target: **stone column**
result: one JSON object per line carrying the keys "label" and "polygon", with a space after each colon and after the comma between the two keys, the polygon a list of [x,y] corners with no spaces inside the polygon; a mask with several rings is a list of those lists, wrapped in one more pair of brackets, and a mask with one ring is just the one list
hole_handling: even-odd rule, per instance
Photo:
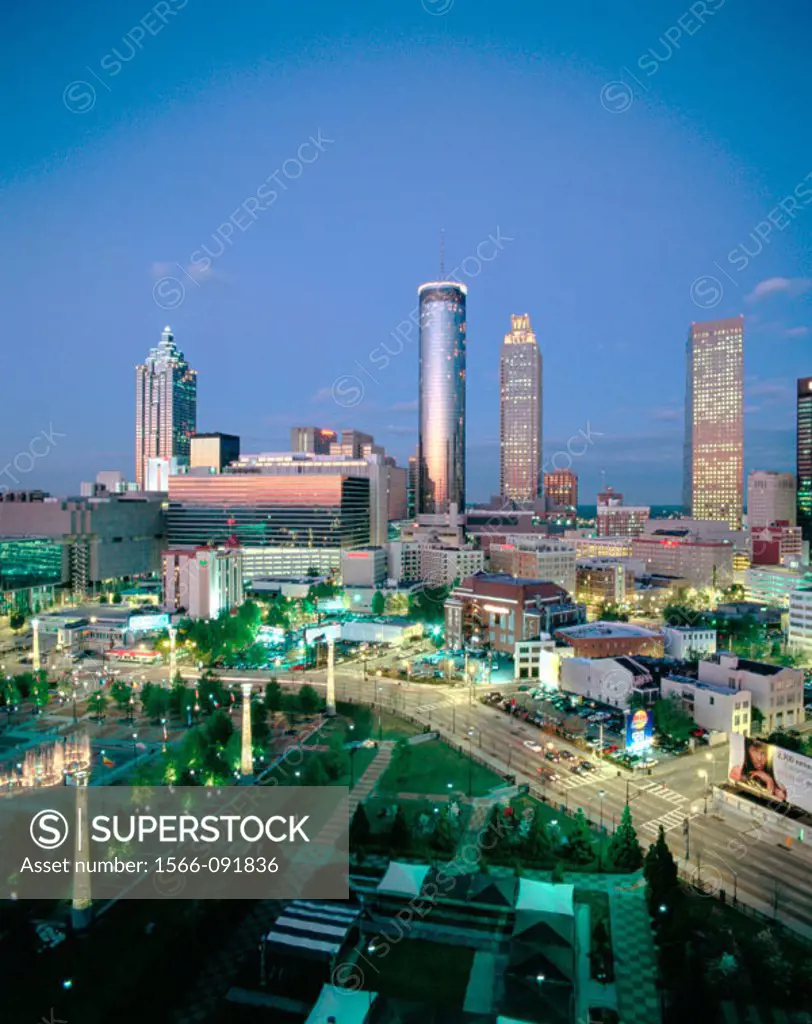
{"label": "stone column", "polygon": [[169,680],[170,686],[174,681],[177,671],[176,658],[176,640],[177,630],[175,626],[170,626],[168,630],[169,636]]}
{"label": "stone column", "polygon": [[88,774],[81,770],[74,775],[76,790],[76,826],[75,830],[73,888],[71,919],[74,930],[81,930],[89,926],[92,916],[91,875],[85,870],[79,870],[78,864],[86,865],[89,857],[88,788]]}
{"label": "stone column", "polygon": [[242,742],[240,771],[245,776],[252,776],[253,770],[251,711],[251,697],[252,683],[241,683],[242,697]]}
{"label": "stone column", "polygon": [[36,618],[31,621],[33,635],[32,656],[32,667],[34,672],[38,672],[41,667],[40,647],[39,620]]}
{"label": "stone column", "polygon": [[332,637],[327,640],[327,673],[326,696],[326,714],[330,716],[335,715],[336,711],[335,684],[334,657],[334,641]]}

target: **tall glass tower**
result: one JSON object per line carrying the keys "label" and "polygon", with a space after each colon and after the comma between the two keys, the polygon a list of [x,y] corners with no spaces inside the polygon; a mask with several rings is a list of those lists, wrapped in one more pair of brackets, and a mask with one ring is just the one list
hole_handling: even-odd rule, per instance
{"label": "tall glass tower", "polygon": [[802,528],[804,540],[812,540],[812,377],[797,379],[796,459],[797,489],[796,522]]}
{"label": "tall glass tower", "polygon": [[503,498],[522,503],[534,502],[541,494],[543,488],[542,471],[542,360],[535,334],[531,329],[529,315],[512,315],[512,330],[504,336],[500,364],[500,493]]}
{"label": "tall glass tower", "polygon": [[146,485],[148,460],[157,457],[169,458],[176,457],[182,462],[188,463],[190,451],[190,439],[196,428],[196,371],[190,367],[176,345],[170,327],[165,327],[158,345],[152,349],[144,364],[136,366],[136,480],[140,489]]}
{"label": "tall glass tower", "polygon": [[692,324],[687,345],[684,505],[687,512],[695,519],[725,521],[734,529],[741,529],[743,514],[743,341],[744,317]]}
{"label": "tall glass tower", "polygon": [[442,281],[423,284],[418,290],[419,306],[419,427],[418,450],[418,493],[417,512],[422,513],[447,513],[453,503],[463,513],[465,506],[466,290],[464,285],[454,282]]}

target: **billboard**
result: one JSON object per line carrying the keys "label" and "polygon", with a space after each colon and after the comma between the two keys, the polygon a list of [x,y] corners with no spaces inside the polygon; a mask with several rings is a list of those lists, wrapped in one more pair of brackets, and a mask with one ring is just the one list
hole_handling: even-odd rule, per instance
{"label": "billboard", "polygon": [[736,733],[731,735],[728,780],[737,787],[774,802],[787,803],[812,814],[812,758],[805,756],[772,744]]}
{"label": "billboard", "polygon": [[647,750],[652,746],[653,738],[653,712],[649,709],[640,708],[629,713],[626,722],[625,748],[627,753],[639,754]]}
{"label": "billboard", "polygon": [[156,613],[154,614],[134,614],[130,616],[127,625],[127,629],[132,632],[153,631],[169,628],[170,622],[170,618],[168,613]]}

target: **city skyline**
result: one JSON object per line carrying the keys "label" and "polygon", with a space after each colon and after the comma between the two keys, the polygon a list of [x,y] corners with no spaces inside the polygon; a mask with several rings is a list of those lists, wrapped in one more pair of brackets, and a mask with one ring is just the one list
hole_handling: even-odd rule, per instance
{"label": "city skyline", "polygon": [[[545,459],[550,459],[587,425],[602,436],[575,464],[584,501],[599,488],[602,468],[631,502],[680,502],[682,438],[682,346],[689,321],[747,314],[745,473],[757,467],[794,471],[794,380],[810,373],[806,352],[812,316],[805,258],[812,229],[809,201],[810,143],[785,97],[804,103],[811,91],[802,44],[808,11],[777,9],[751,19],[741,5],[726,4],[678,48],[659,44],[670,16],[623,3],[592,15],[592,32],[574,10],[503,12],[497,24],[476,0],[433,18],[422,8],[379,11],[373,28],[355,13],[318,4],[318,19],[287,9],[281,22],[260,11],[255,33],[240,33],[221,9],[188,4],[111,79],[97,63],[126,32],[119,10],[77,14],[75,39],[33,82],[20,60],[39,28],[21,12],[3,72],[19,103],[7,112],[8,336],[31,339],[9,349],[9,377],[27,380],[32,348],[39,352],[37,404],[10,394],[4,466],[49,424],[67,437],[18,484],[66,493],[101,467],[131,466],[131,411],[122,409],[119,382],[168,320],[201,376],[200,428],[232,430],[253,450],[285,448],[292,423],[320,423],[338,430],[359,423],[404,463],[416,445],[417,330],[411,325],[415,284],[434,273],[437,229],[446,227],[447,265],[469,289],[468,420],[468,499],[485,500],[498,489],[498,346],[511,310],[530,309],[546,352]],[[437,92],[466,98],[464,133],[424,131]],[[626,110],[606,109],[616,92],[603,90],[653,48]],[[88,77],[97,94],[92,110],[70,110],[62,100],[67,86]],[[351,40],[362,58],[345,65],[340,44],[316,38],[316,19],[326,35]],[[94,410],[78,409],[74,395],[80,379],[93,387]],[[259,189],[266,209],[229,220]],[[269,64],[264,38],[286,41]],[[81,352],[94,352],[90,372],[80,376]],[[461,174],[460,139],[470,150]],[[521,138],[522,159],[506,159]],[[556,160],[548,159],[551,134],[557,139]]]}

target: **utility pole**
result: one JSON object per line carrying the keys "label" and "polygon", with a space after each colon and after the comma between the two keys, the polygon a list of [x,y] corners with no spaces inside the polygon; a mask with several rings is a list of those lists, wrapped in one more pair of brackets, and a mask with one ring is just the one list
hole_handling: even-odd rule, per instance
{"label": "utility pole", "polygon": [[685,843],[685,859],[687,863],[690,858],[690,822],[688,818],[685,818],[682,826]]}

